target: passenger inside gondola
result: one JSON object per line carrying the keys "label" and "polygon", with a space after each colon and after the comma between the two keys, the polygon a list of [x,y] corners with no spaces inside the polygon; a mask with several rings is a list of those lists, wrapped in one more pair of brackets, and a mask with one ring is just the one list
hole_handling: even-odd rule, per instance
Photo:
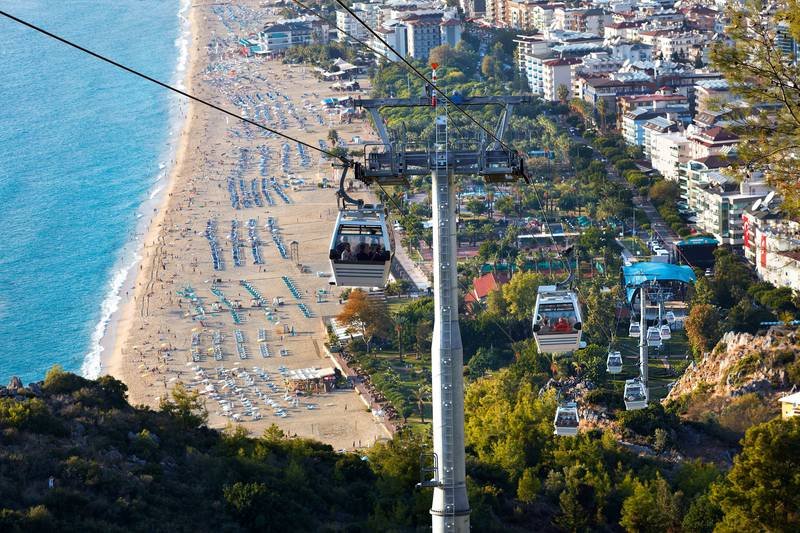
{"label": "passenger inside gondola", "polygon": [[380,228],[364,225],[341,225],[338,232],[335,249],[330,251],[330,259],[341,262],[384,262],[390,260],[390,254],[385,248],[381,241],[382,232]]}
{"label": "passenger inside gondola", "polygon": [[573,332],[577,319],[571,304],[567,303],[554,303],[552,304],[544,304],[540,305],[539,312],[541,319],[539,322],[540,328],[537,333],[568,333]]}

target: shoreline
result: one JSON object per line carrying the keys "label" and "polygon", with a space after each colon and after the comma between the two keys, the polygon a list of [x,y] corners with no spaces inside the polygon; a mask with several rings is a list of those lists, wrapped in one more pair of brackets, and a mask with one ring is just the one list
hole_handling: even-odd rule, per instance
{"label": "shoreline", "polygon": [[[131,335],[131,328],[135,315],[136,302],[140,301],[144,287],[141,280],[152,277],[154,264],[147,264],[148,251],[156,242],[160,235],[166,213],[170,210],[173,192],[188,162],[186,156],[189,141],[192,136],[194,102],[190,101],[185,104],[178,103],[177,110],[178,115],[185,111],[180,126],[171,130],[170,134],[176,133],[178,137],[174,142],[174,148],[169,151],[174,160],[165,176],[153,184],[155,194],[143,202],[140,211],[147,222],[138,222],[134,235],[134,259],[117,293],[119,299],[117,308],[111,315],[105,325],[105,331],[100,341],[100,362],[99,375],[108,374],[124,382],[124,347]],[[185,69],[182,76],[176,78],[175,83],[180,87],[185,87],[186,92],[192,93],[192,78],[196,70],[199,55],[193,52],[193,47],[198,39],[198,28],[193,7],[189,0],[182,0],[178,17],[185,11],[188,24],[188,36],[184,36],[181,31],[178,38],[188,37],[187,51],[188,55]],[[159,190],[161,180],[167,180]]]}
{"label": "shoreline", "polygon": [[[330,269],[328,243],[337,212],[334,190],[324,186],[336,177],[324,159],[276,136],[219,115],[204,106],[190,103],[168,181],[164,183],[163,199],[141,240],[139,268],[133,268],[133,293],[117,317],[111,354],[103,359],[103,370],[127,384],[129,403],[156,408],[178,383],[202,396],[209,414],[209,427],[221,429],[233,424],[257,435],[275,423],[287,434],[315,439],[339,449],[357,450],[389,436],[380,416],[369,409],[354,389],[337,389],[302,379],[300,385],[288,376],[295,370],[331,371],[335,361],[325,354],[326,319],[339,313],[338,288],[332,290],[324,273]],[[321,104],[328,97],[341,96],[341,91],[293,66],[274,59],[242,57],[237,43],[237,28],[262,24],[264,10],[256,0],[243,0],[239,10],[217,10],[204,6],[190,7],[191,41],[185,85],[194,95],[267,123],[308,144],[325,145],[330,128],[336,128],[344,143],[357,137],[368,143],[374,136],[363,117],[353,118]]]}

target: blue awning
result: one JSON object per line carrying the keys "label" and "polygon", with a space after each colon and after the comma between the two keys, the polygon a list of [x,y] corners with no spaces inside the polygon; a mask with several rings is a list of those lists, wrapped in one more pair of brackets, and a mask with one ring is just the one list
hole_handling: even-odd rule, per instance
{"label": "blue awning", "polygon": [[646,262],[638,262],[622,268],[627,300],[630,304],[634,296],[636,289],[641,285],[647,281],[675,281],[688,284],[696,281],[696,277],[691,267],[684,265],[675,265],[666,263]]}

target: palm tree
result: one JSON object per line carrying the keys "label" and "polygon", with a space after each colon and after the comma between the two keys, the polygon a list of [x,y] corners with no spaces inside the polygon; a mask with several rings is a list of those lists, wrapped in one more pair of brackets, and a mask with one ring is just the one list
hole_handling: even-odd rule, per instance
{"label": "palm tree", "polygon": [[427,385],[420,384],[417,389],[417,390],[413,392],[413,399],[416,401],[418,410],[420,415],[421,421],[423,424],[425,422],[424,417],[424,405],[426,401],[430,398],[430,387]]}
{"label": "palm tree", "polygon": [[604,99],[600,99],[597,104],[597,110],[599,114],[601,127],[600,125],[601,131],[605,131],[606,124],[607,104]]}

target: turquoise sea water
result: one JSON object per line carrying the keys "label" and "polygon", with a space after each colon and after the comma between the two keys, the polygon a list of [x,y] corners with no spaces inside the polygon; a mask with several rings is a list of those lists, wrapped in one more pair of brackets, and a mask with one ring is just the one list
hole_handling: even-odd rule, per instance
{"label": "turquoise sea water", "polygon": [[[162,89],[62,45],[0,16],[0,382],[4,383],[14,374],[26,381],[41,379],[48,368],[57,362],[67,369],[94,375],[99,371],[99,340],[105,323],[118,302],[112,294],[112,284],[120,285],[134,257],[130,242],[137,226],[137,211],[153,190],[168,158],[170,133],[178,121],[177,100]],[[179,16],[180,0],[71,0],[64,2],[40,0],[0,0],[1,9],[165,81],[177,80],[185,28]]]}

